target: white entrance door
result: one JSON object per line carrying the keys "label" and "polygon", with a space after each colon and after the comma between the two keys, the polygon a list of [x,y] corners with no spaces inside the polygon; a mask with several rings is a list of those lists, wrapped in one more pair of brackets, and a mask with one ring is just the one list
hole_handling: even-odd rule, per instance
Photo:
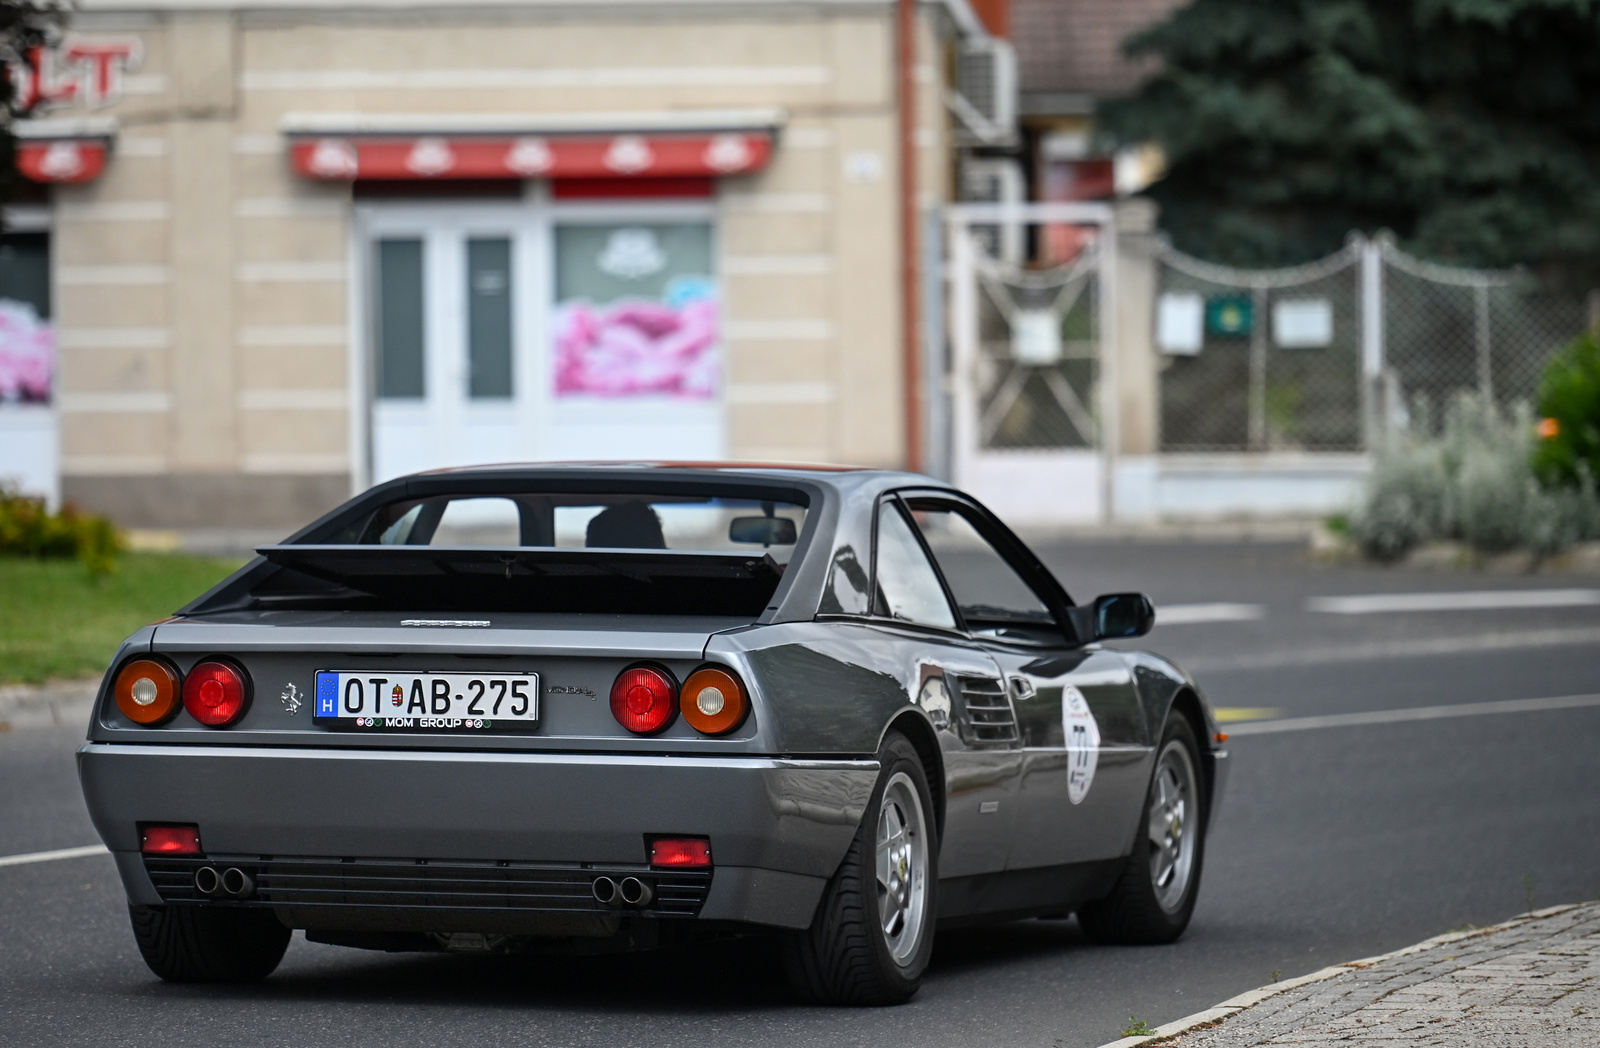
{"label": "white entrance door", "polygon": [[530,459],[538,454],[539,389],[536,327],[541,279],[536,225],[524,208],[513,206],[460,206],[374,210],[366,224],[371,295],[372,363],[372,480],[377,482],[424,469]]}
{"label": "white entrance door", "polygon": [[709,206],[701,204],[573,203],[530,201],[516,203],[386,206],[363,211],[362,230],[367,253],[371,358],[371,478],[374,483],[424,469],[513,461],[715,459],[724,455],[720,324],[721,306],[713,259],[714,229]]}

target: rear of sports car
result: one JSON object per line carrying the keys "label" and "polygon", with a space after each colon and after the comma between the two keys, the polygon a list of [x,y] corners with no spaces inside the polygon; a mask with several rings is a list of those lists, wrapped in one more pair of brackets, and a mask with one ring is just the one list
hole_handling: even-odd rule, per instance
{"label": "rear of sports car", "polygon": [[609,486],[596,479],[445,476],[393,483],[352,503],[259,559],[173,618],[128,639],[107,674],[79,766],[89,811],[119,865],[145,960],[168,979],[256,979],[276,966],[292,928],[317,941],[378,949],[622,949],[747,928],[803,928],[851,841],[878,776],[871,756],[784,757],[775,745],[761,675],[730,638],[766,628],[818,522],[819,490],[657,480]]}

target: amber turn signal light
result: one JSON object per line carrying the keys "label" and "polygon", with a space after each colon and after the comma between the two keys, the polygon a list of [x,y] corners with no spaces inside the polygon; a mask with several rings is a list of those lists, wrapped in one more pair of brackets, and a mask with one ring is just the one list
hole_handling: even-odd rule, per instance
{"label": "amber turn signal light", "polygon": [[119,711],[130,721],[143,726],[156,726],[169,720],[177,711],[180,705],[180,680],[176,671],[163,660],[145,658],[130,662],[119,672],[113,687],[115,700]]}
{"label": "amber turn signal light", "polygon": [[748,695],[742,682],[733,674],[720,668],[706,667],[691,673],[681,690],[680,707],[683,717],[695,730],[708,735],[720,735],[733,731],[741,725],[749,710]]}

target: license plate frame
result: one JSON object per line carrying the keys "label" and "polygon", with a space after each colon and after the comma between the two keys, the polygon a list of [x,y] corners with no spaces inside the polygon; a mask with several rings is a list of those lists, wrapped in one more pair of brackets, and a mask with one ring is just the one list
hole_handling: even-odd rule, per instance
{"label": "license plate frame", "polygon": [[364,670],[316,670],[314,675],[313,724],[326,729],[349,731],[400,731],[434,733],[525,733],[538,730],[542,713],[538,672],[491,672]]}

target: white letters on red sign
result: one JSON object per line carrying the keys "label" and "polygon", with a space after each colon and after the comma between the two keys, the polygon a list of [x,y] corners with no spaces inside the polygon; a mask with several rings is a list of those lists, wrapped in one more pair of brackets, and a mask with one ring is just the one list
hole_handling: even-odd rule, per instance
{"label": "white letters on red sign", "polygon": [[80,101],[85,108],[95,109],[113,104],[121,98],[124,71],[137,67],[142,58],[142,44],[136,39],[91,39],[72,37],[56,47],[32,48],[25,62],[9,62],[8,69],[20,109],[24,112],[38,112]]}

